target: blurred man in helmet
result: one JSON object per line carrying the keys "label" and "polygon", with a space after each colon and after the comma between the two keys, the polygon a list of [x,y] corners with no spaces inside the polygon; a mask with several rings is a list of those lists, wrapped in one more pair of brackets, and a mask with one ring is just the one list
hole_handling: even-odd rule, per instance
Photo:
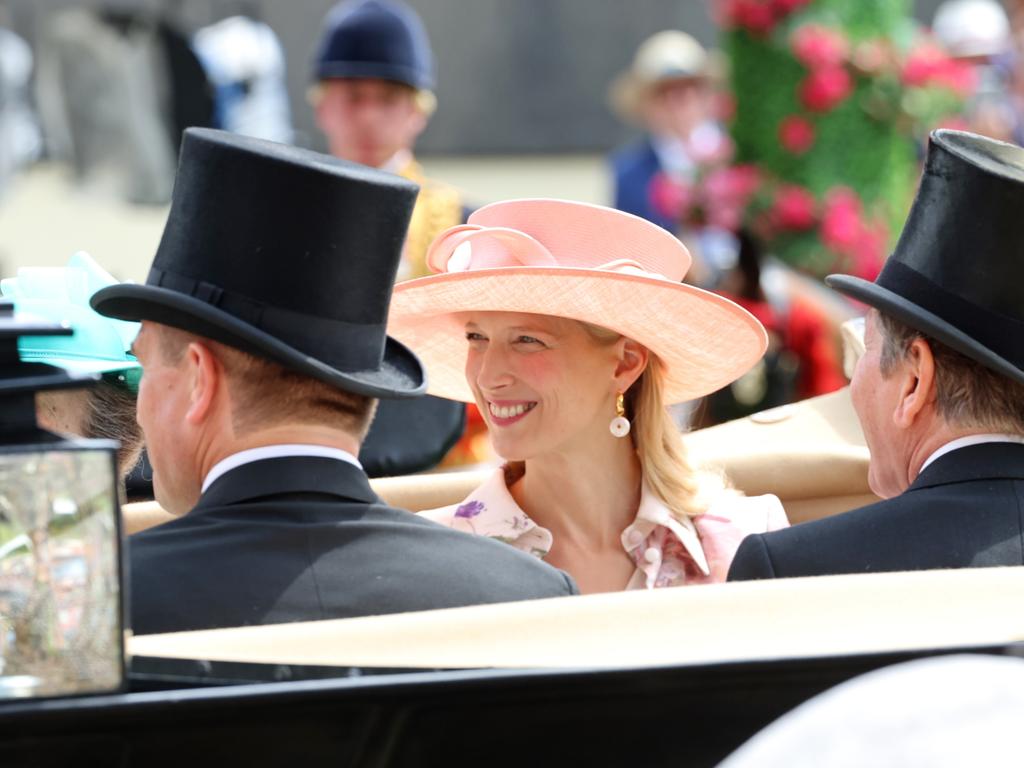
{"label": "blurred man in helmet", "polygon": [[[429,275],[424,256],[437,234],[464,221],[468,213],[458,190],[425,176],[412,151],[435,108],[435,67],[431,46],[421,20],[414,10],[398,0],[345,0],[333,7],[325,18],[314,64],[312,98],[317,124],[327,137],[330,152],[338,157],[395,173],[420,185],[397,276],[398,281]],[[477,436],[486,428],[472,405],[469,411],[470,426],[466,435],[466,409],[459,403],[428,397],[417,400],[387,402],[378,412],[360,457],[371,476],[405,474],[431,468],[443,459],[446,466],[477,463],[490,458],[488,441]]]}
{"label": "blurred man in helmet", "polygon": [[399,280],[428,274],[424,259],[427,247],[439,232],[464,220],[463,200],[455,189],[425,177],[413,154],[413,145],[426,126],[435,107],[435,76],[433,55],[423,24],[413,9],[395,0],[347,0],[335,6],[325,18],[314,65],[315,86],[310,93],[317,123],[326,136],[332,155],[395,173],[419,184],[421,189],[409,230]]}

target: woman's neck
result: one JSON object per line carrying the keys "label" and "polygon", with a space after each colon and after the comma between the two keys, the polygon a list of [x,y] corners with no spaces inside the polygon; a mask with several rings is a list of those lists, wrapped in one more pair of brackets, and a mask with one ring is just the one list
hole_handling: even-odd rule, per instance
{"label": "woman's neck", "polygon": [[590,450],[539,457],[525,462],[525,473],[511,485],[510,491],[519,506],[539,525],[551,531],[556,545],[580,547],[594,551],[607,548],[621,549],[620,533],[634,520],[639,505],[642,473],[632,442],[629,438],[600,442]]}

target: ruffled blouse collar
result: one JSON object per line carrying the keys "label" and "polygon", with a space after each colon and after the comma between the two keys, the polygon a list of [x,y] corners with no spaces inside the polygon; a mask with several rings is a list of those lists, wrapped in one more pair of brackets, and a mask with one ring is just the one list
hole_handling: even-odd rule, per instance
{"label": "ruffled blouse collar", "polygon": [[[653,587],[664,576],[662,572],[667,550],[683,550],[703,576],[709,576],[711,572],[695,523],[688,517],[677,516],[643,483],[636,519],[621,533],[621,541],[624,549],[642,573],[647,584],[637,586]],[[550,552],[553,541],[551,532],[537,524],[519,507],[508,488],[505,468],[499,468],[455,509],[454,518],[466,524],[472,532],[498,539],[543,558]]]}

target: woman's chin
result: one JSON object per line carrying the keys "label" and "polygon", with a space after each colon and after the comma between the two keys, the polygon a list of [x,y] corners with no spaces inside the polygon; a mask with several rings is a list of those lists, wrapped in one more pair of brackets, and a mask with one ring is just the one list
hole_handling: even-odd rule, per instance
{"label": "woman's chin", "polygon": [[522,446],[510,444],[511,443],[501,444],[497,442],[492,442],[492,444],[495,454],[505,462],[522,462],[526,461],[534,455],[534,451],[525,450]]}

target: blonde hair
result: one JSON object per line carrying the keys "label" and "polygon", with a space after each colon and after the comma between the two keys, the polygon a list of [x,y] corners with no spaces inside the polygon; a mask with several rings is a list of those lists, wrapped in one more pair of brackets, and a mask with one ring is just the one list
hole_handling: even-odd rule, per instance
{"label": "blonde hair", "polygon": [[[691,517],[704,513],[714,495],[726,490],[726,483],[721,475],[708,469],[695,466],[690,460],[681,432],[668,412],[664,397],[664,363],[655,355],[650,352],[647,367],[625,394],[624,401],[626,416],[631,422],[630,436],[639,460],[643,480],[654,494],[678,517]],[[601,343],[613,343],[622,337],[619,333],[583,322],[584,327],[591,336]]]}

